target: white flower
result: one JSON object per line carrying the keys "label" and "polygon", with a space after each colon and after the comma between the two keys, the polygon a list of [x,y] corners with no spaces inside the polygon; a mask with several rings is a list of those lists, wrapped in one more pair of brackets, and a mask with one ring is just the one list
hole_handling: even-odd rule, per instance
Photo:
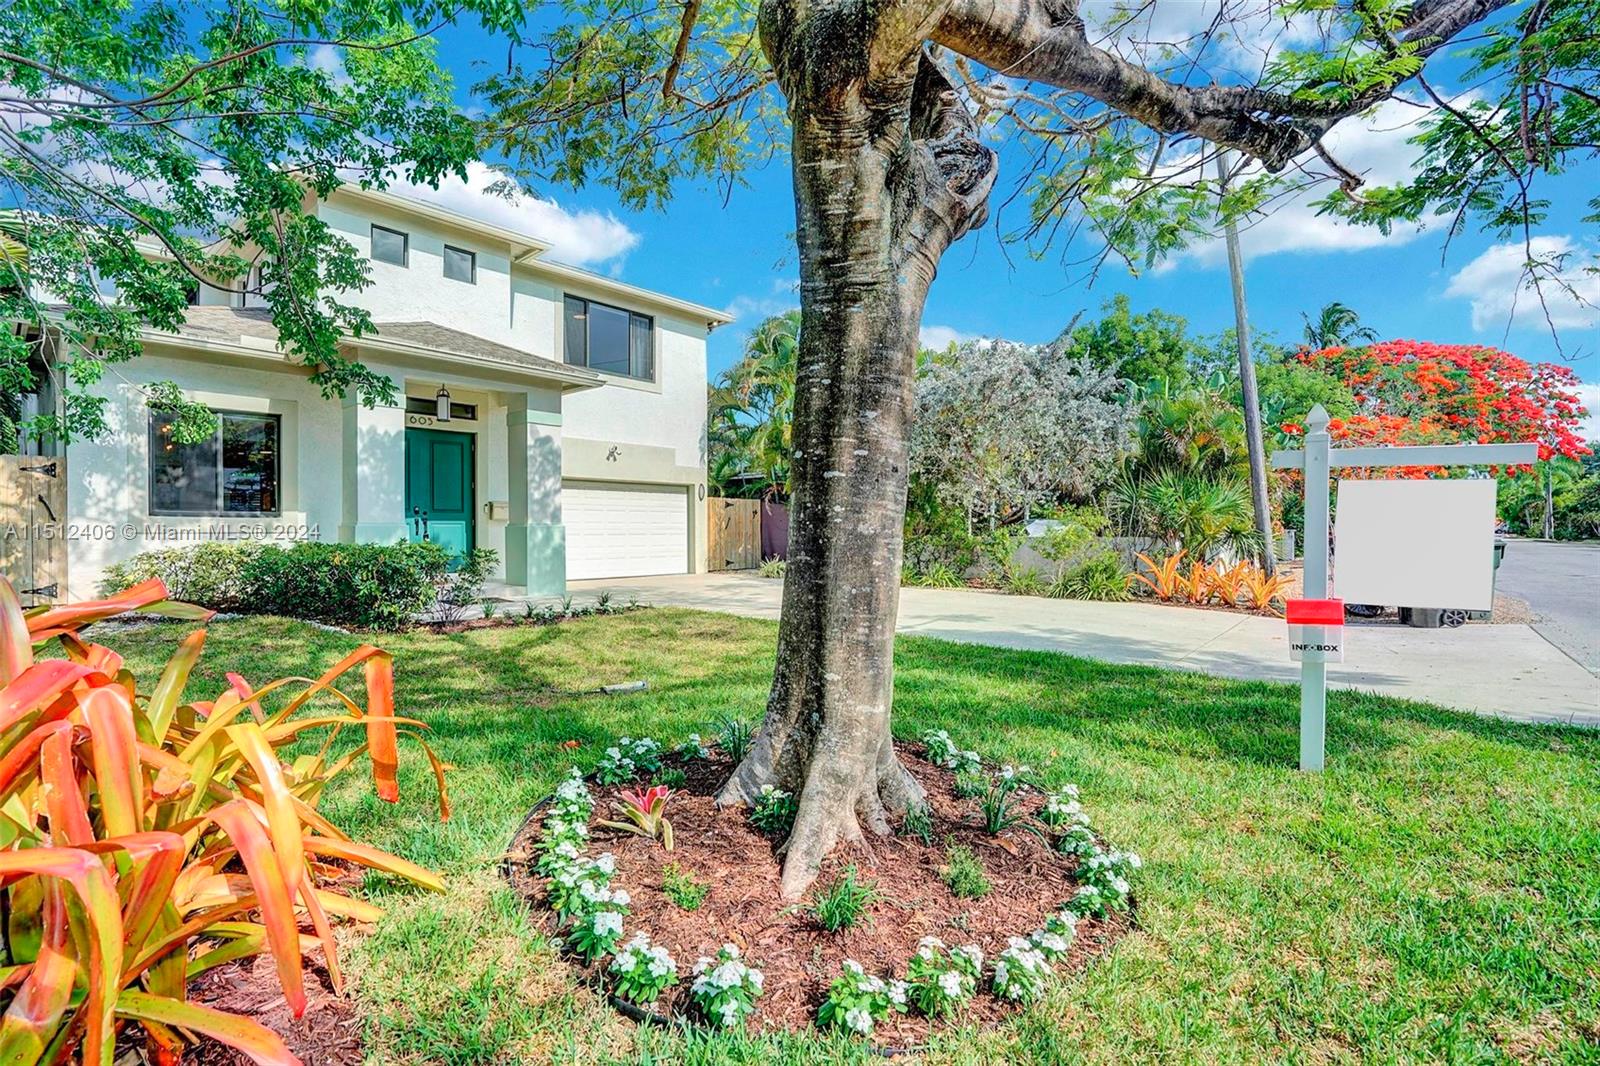
{"label": "white flower", "polygon": [[902,1007],[907,1003],[908,993],[908,984],[902,980],[894,980],[889,983],[887,990],[890,1003],[897,1007]]}
{"label": "white flower", "polygon": [[626,890],[618,889],[612,893],[612,901],[618,905],[623,906],[628,906],[632,898]]}
{"label": "white flower", "polygon": [[953,954],[965,955],[970,960],[974,969],[981,971],[983,964],[984,956],[980,947],[975,944],[969,944],[953,950]]}
{"label": "white flower", "polygon": [[856,961],[852,959],[846,959],[842,964],[842,969],[859,977],[864,974],[864,968]]}
{"label": "white flower", "polygon": [[741,955],[740,950],[737,946],[731,943],[723,943],[721,950],[722,953],[734,959],[738,959]]}
{"label": "white flower", "polygon": [[693,974],[703,974],[711,965],[711,961],[708,957],[702,956],[697,959],[692,969]]}
{"label": "white flower", "polygon": [[599,870],[605,874],[610,875],[615,872],[616,862],[614,855],[608,852],[598,857],[593,864],[595,869]]}
{"label": "white flower", "polygon": [[757,969],[747,969],[747,975],[750,982],[758,993],[762,990],[764,982],[764,975],[762,971]]}
{"label": "white flower", "polygon": [[613,911],[603,911],[595,914],[593,918],[593,931],[598,936],[603,936],[622,933],[623,916]]}
{"label": "white flower", "polygon": [[724,1001],[720,1007],[721,1023],[725,1026],[732,1025],[737,1019],[740,1006],[736,1000],[730,998]]}
{"label": "white flower", "polygon": [[847,1027],[863,1035],[871,1033],[873,1026],[873,1019],[868,1011],[860,1007],[855,1007],[845,1013],[845,1022]]}
{"label": "white flower", "polygon": [[952,970],[941,974],[937,981],[942,992],[949,998],[960,998],[962,991],[962,981],[960,973]]}

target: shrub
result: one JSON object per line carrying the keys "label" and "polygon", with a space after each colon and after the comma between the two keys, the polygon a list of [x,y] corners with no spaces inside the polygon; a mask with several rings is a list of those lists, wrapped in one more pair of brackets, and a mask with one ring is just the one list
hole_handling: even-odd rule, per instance
{"label": "shrub", "polygon": [[945,729],[924,731],[919,737],[925,747],[928,760],[938,766],[959,771],[965,768],[976,770],[981,766],[981,760],[975,751],[963,751],[956,746]]}
{"label": "shrub", "polygon": [[664,769],[654,774],[651,779],[653,784],[661,785],[675,789],[680,788],[686,783],[686,773],[681,769],[674,767]]}
{"label": "shrub", "polygon": [[713,958],[701,957],[693,967],[696,978],[691,987],[691,1000],[706,1020],[715,1025],[726,1028],[741,1024],[754,1009],[755,1000],[762,994],[763,972],[744,963],[736,946],[726,942]]}
{"label": "shrub", "polygon": [[435,619],[446,622],[462,621],[470,607],[483,603],[485,618],[492,617],[488,603],[482,600],[482,589],[498,559],[498,554],[491,549],[475,548],[459,557],[454,568],[445,574],[437,583],[436,599],[433,611]]}
{"label": "shrub", "polygon": [[1037,568],[1026,566],[1008,566],[1003,574],[1002,583],[1005,592],[1014,595],[1037,596],[1044,594],[1048,587],[1041,573]]}
{"label": "shrub", "polygon": [[983,954],[975,944],[949,949],[938,937],[923,937],[907,968],[908,998],[917,1008],[930,1017],[937,1017],[948,1013],[974,994],[982,967]]}
{"label": "shrub", "polygon": [[[205,641],[204,629],[185,635],[154,689],[140,694],[115,651],[80,637],[83,626],[126,610],[149,609],[194,619],[206,613],[167,602],[160,581],[144,581],[107,600],[51,608],[24,616],[11,584],[0,578],[0,700],[8,724],[0,748],[11,806],[28,816],[11,818],[0,860],[0,947],[15,988],[5,1026],[8,1049],[49,1049],[54,1061],[111,1062],[119,1024],[151,1022],[144,1036],[169,1059],[182,1053],[180,1030],[210,1036],[260,1061],[289,1061],[280,1039],[254,1021],[186,1001],[186,980],[232,958],[270,954],[285,1000],[296,1017],[307,1008],[296,903],[304,907],[337,987],[340,981],[330,912],[373,921],[381,911],[318,883],[324,862],[339,861],[390,873],[437,891],[444,887],[435,873],[345,838],[313,810],[321,791],[354,760],[303,753],[287,772],[276,750],[313,730],[363,730],[379,798],[396,801],[397,724],[422,725],[394,715],[392,665],[388,654],[365,644],[313,680],[291,678],[254,688],[239,676],[205,705],[182,700]],[[357,667],[365,678],[365,705],[337,685]],[[241,866],[224,887],[216,868],[232,854]],[[66,658],[35,660],[35,651],[57,639]],[[259,909],[259,923],[240,927],[246,908]],[[317,693],[337,698],[304,714]],[[218,891],[245,904],[216,906]],[[198,950],[221,940],[221,951]]]}
{"label": "shrub", "polygon": [[616,744],[607,748],[595,768],[595,780],[601,784],[608,785],[622,784],[631,781],[641,772],[652,772],[661,768],[661,746],[649,737],[635,739],[624,735]]}
{"label": "shrub", "polygon": [[1014,768],[1007,765],[995,778],[979,803],[983,828],[992,836],[997,836],[1010,829],[1018,827],[1027,828],[1027,815],[1017,807],[1015,794],[1021,783],[1021,776],[1027,771],[1028,767]]}
{"label": "shrub", "polygon": [[876,1023],[885,1019],[891,1010],[906,1011],[910,992],[905,981],[886,981],[878,977],[866,974],[864,968],[854,960],[848,959],[843,962],[841,975],[830,984],[827,996],[819,1009],[818,1024],[824,1027],[837,1027],[865,1036],[871,1033]]}
{"label": "shrub", "polygon": [[400,629],[434,605],[438,585],[447,571],[449,557],[444,548],[432,543],[382,545],[305,542],[285,548],[267,547],[255,557],[248,570],[248,582],[261,611],[356,628]]}
{"label": "shrub", "polygon": [[982,863],[971,850],[964,846],[948,846],[945,865],[940,869],[940,878],[957,898],[979,898],[991,891]]}
{"label": "shrub", "polygon": [[867,908],[882,898],[875,882],[868,880],[858,880],[858,869],[852,864],[845,872],[817,894],[810,908],[811,915],[824,930],[832,932],[855,927],[867,916]]}
{"label": "shrub", "polygon": [[620,999],[643,1006],[654,1003],[667,988],[678,982],[676,962],[666,948],[652,945],[647,934],[640,933],[635,935],[616,956],[608,969],[615,975],[614,992]]}
{"label": "shrub", "polygon": [[920,572],[920,578],[918,583],[929,587],[942,588],[957,588],[965,584],[960,573],[951,567],[942,563],[936,563]]}
{"label": "shrub", "polygon": [[980,796],[987,792],[990,787],[990,781],[988,775],[980,769],[964,768],[955,773],[952,789],[957,798],[969,799]]}
{"label": "shrub", "polygon": [[1042,928],[1034,932],[1030,938],[1035,947],[1049,960],[1053,962],[1065,959],[1075,938],[1078,916],[1071,910],[1064,909],[1048,916]]}
{"label": "shrub", "polygon": [[1131,576],[1124,567],[1118,555],[1112,551],[1105,551],[1063,573],[1051,587],[1049,594],[1056,597],[1105,602],[1121,602],[1130,598],[1129,585]]}
{"label": "shrub", "polygon": [[697,880],[676,863],[668,863],[662,870],[662,891],[674,904],[684,911],[695,911],[701,906],[709,892],[709,884]]}
{"label": "shrub", "polygon": [[750,823],[759,831],[770,836],[786,836],[792,827],[798,810],[798,800],[790,793],[766,784],[751,806],[749,816]]}
{"label": "shrub", "polygon": [[757,572],[760,577],[772,579],[780,579],[785,576],[786,562],[783,558],[771,557],[762,561],[758,568]]}
{"label": "shrub", "polygon": [[754,735],[753,727],[747,721],[729,716],[723,716],[718,719],[717,730],[717,742],[724,754],[736,764],[742,761],[749,749]]}
{"label": "shrub", "polygon": [[676,747],[677,754],[690,759],[710,759],[710,753],[699,733],[691,733],[687,739]]}
{"label": "shrub", "polygon": [[1052,972],[1050,963],[1043,952],[1026,938],[1011,937],[995,963],[993,985],[995,992],[1000,998],[1023,1003],[1036,1001],[1041,995]]}
{"label": "shrub", "polygon": [[254,602],[258,597],[250,581],[250,566],[268,546],[258,543],[219,542],[202,542],[192,546],[145,552],[105,568],[100,583],[100,595],[111,596],[138,583],[152,579],[160,580],[173,600],[226,611],[244,611],[257,609]]}
{"label": "shrub", "polygon": [[900,828],[900,834],[917,838],[926,846],[932,846],[934,831],[930,807],[925,805],[910,806],[904,814]]}

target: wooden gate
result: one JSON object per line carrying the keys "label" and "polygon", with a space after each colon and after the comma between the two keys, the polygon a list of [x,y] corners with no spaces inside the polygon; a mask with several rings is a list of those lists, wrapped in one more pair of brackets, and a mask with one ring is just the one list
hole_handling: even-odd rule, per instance
{"label": "wooden gate", "polygon": [[761,562],[761,501],[729,498],[707,497],[709,541],[708,564],[711,570],[736,570],[757,568]]}
{"label": "wooden gate", "polygon": [[65,459],[33,456],[0,455],[0,574],[10,580],[19,593],[24,607],[58,602],[66,593],[67,561],[65,533],[66,475]]}

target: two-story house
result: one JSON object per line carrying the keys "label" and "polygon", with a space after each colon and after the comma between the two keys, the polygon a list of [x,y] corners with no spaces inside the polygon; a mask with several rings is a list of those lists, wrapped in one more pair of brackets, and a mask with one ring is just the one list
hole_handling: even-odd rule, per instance
{"label": "two-story house", "polygon": [[[371,311],[377,333],[347,342],[350,355],[393,380],[398,404],[373,408],[322,396],[305,367],[279,350],[275,330],[258,300],[202,286],[180,333],[146,332],[143,357],[104,377],[109,433],[66,448],[69,597],[91,595],[105,565],[145,550],[222,537],[388,542],[427,537],[458,550],[482,545],[498,552],[504,585],[531,594],[560,594],[569,579],[698,572],[705,570],[706,337],[730,318],[722,312],[547,260],[540,239],[395,195],[347,187],[306,205],[371,261],[372,286],[345,298]],[[141,384],[168,379],[221,415],[215,438],[196,445],[176,445],[162,416],[149,410]]]}

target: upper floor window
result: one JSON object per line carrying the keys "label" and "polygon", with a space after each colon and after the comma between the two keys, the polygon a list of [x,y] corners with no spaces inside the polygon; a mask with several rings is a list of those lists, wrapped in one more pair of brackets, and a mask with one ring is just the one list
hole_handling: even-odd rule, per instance
{"label": "upper floor window", "polygon": [[647,380],[654,380],[653,339],[653,320],[648,316],[568,295],[564,299],[565,327],[565,360],[568,364],[584,366],[597,371]]}
{"label": "upper floor window", "polygon": [[280,509],[279,438],[279,416],[217,411],[219,426],[209,439],[193,444],[180,444],[172,439],[172,417],[153,411],[150,424],[150,513],[154,515],[178,515],[277,514]]}
{"label": "upper floor window", "polygon": [[475,283],[476,275],[475,253],[446,245],[443,250],[443,273],[445,277],[471,284]]}
{"label": "upper floor window", "polygon": [[374,224],[371,228],[371,255],[373,260],[398,265],[403,267],[408,265],[408,235],[403,232],[390,229]]}

